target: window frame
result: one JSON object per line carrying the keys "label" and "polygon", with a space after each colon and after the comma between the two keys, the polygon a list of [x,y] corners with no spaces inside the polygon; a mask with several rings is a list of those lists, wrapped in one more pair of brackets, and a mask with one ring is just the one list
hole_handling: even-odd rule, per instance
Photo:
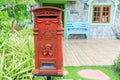
{"label": "window frame", "polygon": [[[92,23],[109,23],[110,21],[110,8],[112,7],[108,6],[102,6],[104,5],[100,6],[93,6],[93,8],[92,15],[93,13],[92,18]],[[108,8],[108,11],[106,9],[105,11],[102,9],[107,8]],[[98,19],[98,22],[94,20],[94,19]],[[103,17],[103,12],[104,14],[105,12],[105,16]],[[93,10],[96,8],[96,11]],[[107,22],[105,19],[107,19],[108,18]],[[96,13],[96,15],[93,14]],[[103,19],[103,18],[104,18],[104,22]],[[98,10],[98,8],[99,8],[99,9]],[[108,16],[107,14],[108,13]],[[98,16],[98,14],[99,14],[99,15]]]}
{"label": "window frame", "polygon": [[[114,12],[114,4],[112,3],[93,3],[89,5],[90,7],[90,14],[87,15],[90,16],[89,20],[90,18],[89,23],[92,27],[92,25],[112,25],[112,23]],[[110,6],[110,18],[109,16],[110,20],[109,18],[109,23],[93,23],[92,19],[93,20],[92,16],[93,18],[93,7],[95,6]]]}

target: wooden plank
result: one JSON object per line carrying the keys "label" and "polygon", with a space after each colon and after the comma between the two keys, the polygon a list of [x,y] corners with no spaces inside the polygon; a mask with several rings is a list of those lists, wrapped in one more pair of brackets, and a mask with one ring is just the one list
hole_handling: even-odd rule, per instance
{"label": "wooden plank", "polygon": [[90,65],[113,65],[114,61],[117,57],[119,54],[120,48],[120,44],[119,40],[96,40],[98,39],[94,40],[86,40],[74,39],[70,39],[68,40],[64,39],[63,42],[63,49],[64,66],[83,66],[87,65],[85,66]]}

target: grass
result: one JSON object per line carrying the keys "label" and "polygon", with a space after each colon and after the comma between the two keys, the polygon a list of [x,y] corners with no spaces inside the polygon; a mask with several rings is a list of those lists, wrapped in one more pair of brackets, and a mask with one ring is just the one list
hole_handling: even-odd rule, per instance
{"label": "grass", "polygon": [[91,79],[87,79],[82,77],[77,74],[77,73],[79,70],[90,69],[99,70],[103,72],[108,76],[110,77],[110,80],[120,80],[120,77],[113,67],[105,66],[107,67],[103,66],[88,66],[74,67],[68,67],[70,66],[64,68],[70,72],[69,74],[64,77],[67,78],[71,78],[75,80],[81,79],[82,80],[89,80]]}
{"label": "grass", "polygon": [[[9,32],[5,34],[1,33],[0,34],[0,80],[45,80],[45,77],[35,77],[33,76],[34,60],[34,50],[33,39],[32,30],[27,30],[25,29],[18,32],[15,31],[14,33]],[[113,67],[109,67],[95,66],[72,67],[68,66],[64,68],[69,71],[69,74],[68,74],[62,77],[66,79],[81,80],[89,80],[89,79],[82,77],[77,74],[78,71],[84,69],[98,69],[102,71],[112,79],[110,80],[119,80],[120,78],[119,76]],[[51,80],[57,80],[60,78],[56,77]]]}

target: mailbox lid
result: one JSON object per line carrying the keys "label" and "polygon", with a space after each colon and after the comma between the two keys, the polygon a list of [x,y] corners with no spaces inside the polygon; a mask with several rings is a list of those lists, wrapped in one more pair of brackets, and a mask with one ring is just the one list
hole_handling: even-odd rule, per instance
{"label": "mailbox lid", "polygon": [[34,12],[40,10],[47,9],[51,9],[59,11],[64,11],[62,9],[54,7],[49,6],[45,6],[43,7],[35,8],[31,10],[30,11],[30,12]]}
{"label": "mailbox lid", "polygon": [[36,21],[43,20],[56,20],[60,19],[60,14],[61,14],[63,10],[59,8],[49,6],[45,6],[45,7],[36,8],[31,10],[31,12],[34,12],[34,18]]}

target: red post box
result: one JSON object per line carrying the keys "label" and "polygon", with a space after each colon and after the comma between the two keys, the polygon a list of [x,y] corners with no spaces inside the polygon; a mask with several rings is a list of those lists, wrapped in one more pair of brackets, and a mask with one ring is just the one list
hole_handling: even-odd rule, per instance
{"label": "red post box", "polygon": [[62,48],[62,36],[63,32],[62,17],[62,10],[58,8],[52,7],[40,7],[42,8],[37,8],[30,11],[34,12],[34,39],[35,55],[35,68],[34,73],[35,75],[46,76],[46,75],[49,76],[61,76],[63,75],[62,68],[63,70],[63,65]]}

